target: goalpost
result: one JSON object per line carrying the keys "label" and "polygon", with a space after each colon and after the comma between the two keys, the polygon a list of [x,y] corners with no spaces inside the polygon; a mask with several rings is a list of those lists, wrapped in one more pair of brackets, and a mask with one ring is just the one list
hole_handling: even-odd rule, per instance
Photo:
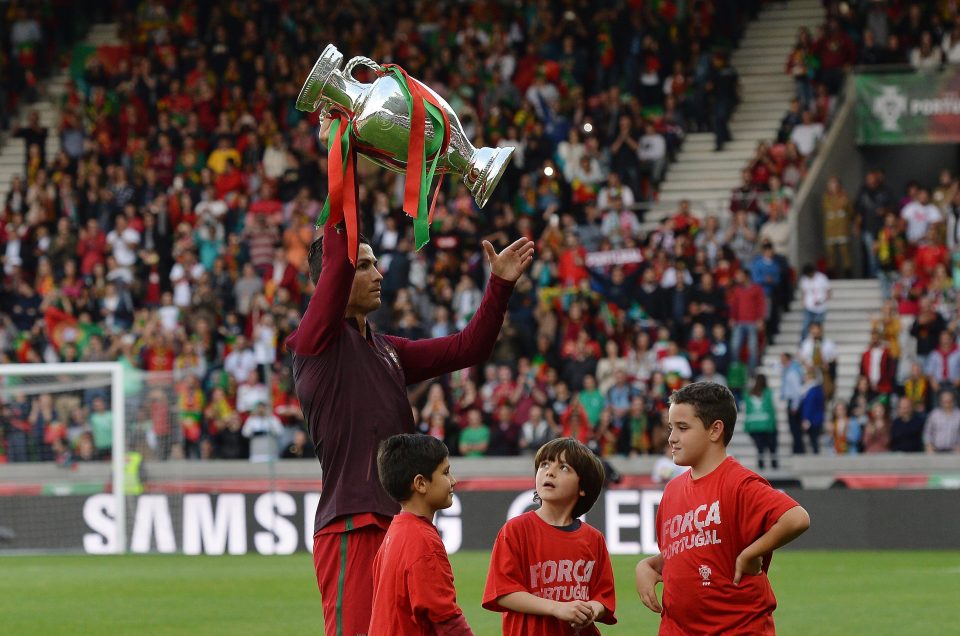
{"label": "goalpost", "polygon": [[[240,408],[218,419],[212,399],[229,379],[219,371],[206,388],[192,381],[193,375],[171,371],[144,372],[124,361],[87,363],[0,364],[0,554],[37,553],[123,554],[128,553],[241,554],[251,550],[264,554],[283,554],[312,547],[312,526],[317,497],[315,476],[305,480],[293,464],[253,460],[244,451],[256,433],[243,432]],[[217,458],[218,450],[235,448],[241,453]]]}
{"label": "goalpost", "polygon": [[[125,467],[127,443],[127,418],[124,387],[124,366],[119,362],[79,362],[75,363],[8,364],[0,365],[0,403],[6,406],[19,402],[20,408],[19,417],[22,425],[23,405],[32,405],[44,395],[56,395],[61,399],[83,394],[101,396],[109,388],[109,404],[112,417],[111,470],[110,480],[113,505],[113,552],[120,554],[126,552],[126,500]],[[20,470],[30,470],[30,466],[43,466],[37,463],[12,461],[0,468],[0,475],[7,470],[11,475]],[[8,455],[13,440],[6,440]],[[57,413],[62,420],[69,416],[65,413]],[[0,518],[0,528],[6,524]],[[25,432],[22,439],[28,439]],[[4,548],[0,542],[0,552]],[[9,413],[4,416],[9,420]]]}

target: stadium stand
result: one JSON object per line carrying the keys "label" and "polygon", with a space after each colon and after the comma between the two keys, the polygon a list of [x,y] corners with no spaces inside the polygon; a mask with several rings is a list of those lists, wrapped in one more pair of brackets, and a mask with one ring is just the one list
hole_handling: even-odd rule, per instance
{"label": "stadium stand", "polygon": [[[5,189],[0,237],[4,245],[0,362],[120,360],[139,383],[129,405],[143,427],[136,448],[151,460],[248,457],[243,423],[262,398],[285,426],[282,447],[289,457],[303,456],[304,443],[283,340],[296,325],[311,291],[305,256],[326,192],[326,149],[317,142],[317,118],[294,110],[296,94],[320,49],[333,41],[346,53],[399,64],[448,99],[477,145],[518,147],[509,169],[485,210],[478,210],[465,187],[449,180],[437,203],[431,244],[416,253],[401,208],[403,177],[365,164],[361,169],[360,205],[364,227],[384,268],[384,307],[371,317],[377,328],[411,338],[441,336],[461,328],[477,308],[485,275],[480,240],[502,247],[521,234],[537,241],[536,265],[516,289],[500,339],[488,365],[410,389],[421,431],[441,437],[457,455],[463,429],[507,455],[527,453],[550,435],[577,435],[603,456],[659,455],[666,435],[660,413],[672,388],[698,377],[723,381],[748,401],[758,365],[791,308],[802,263],[789,262],[784,233],[792,202],[836,104],[848,65],[871,61],[869,39],[886,40],[918,66],[931,62],[930,42],[944,42],[944,58],[952,63],[952,35],[935,11],[889,9],[880,20],[873,2],[856,14],[829,2],[822,35],[800,35],[786,67],[798,91],[776,139],[757,146],[723,215],[697,216],[683,201],[650,232],[643,219],[688,134],[711,131],[730,104],[715,92],[723,67],[763,2],[642,3],[503,4],[496,2],[397,3],[391,11],[370,15],[348,5],[324,9],[299,1],[253,3],[240,15],[236,3],[150,2],[120,13],[114,43],[74,48],[57,126],[20,128],[25,143],[24,170]],[[846,416],[819,414],[824,447],[840,452],[889,450],[894,401],[872,409],[880,381],[914,401],[923,420],[955,417],[932,409],[934,390],[950,377],[955,346],[939,333],[956,333],[957,244],[916,226],[913,209],[935,207],[957,227],[956,179],[948,170],[930,204],[919,189],[900,207],[873,174],[855,198],[836,190],[824,195],[824,206],[850,214],[837,238],[853,243],[852,224],[872,228],[868,239],[891,247],[877,266],[887,296],[899,304],[875,319],[885,350],[872,346],[863,356],[868,386],[850,398]],[[93,444],[98,394],[88,390],[64,413],[45,396],[4,396],[0,461],[100,461],[110,450]],[[806,364],[814,369],[796,404],[817,385],[833,399],[830,358],[813,342]],[[48,157],[30,143],[41,131],[59,136],[60,152]],[[852,274],[842,261],[817,264],[834,278]],[[890,228],[868,225],[879,208],[895,213]],[[602,253],[615,252],[625,259],[618,265],[603,264]],[[858,427],[863,434],[851,445],[842,431]]]}

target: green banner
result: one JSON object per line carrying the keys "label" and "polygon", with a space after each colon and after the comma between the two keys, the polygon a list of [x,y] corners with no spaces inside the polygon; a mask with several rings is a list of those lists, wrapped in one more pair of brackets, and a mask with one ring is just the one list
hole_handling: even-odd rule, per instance
{"label": "green banner", "polygon": [[932,488],[949,489],[960,489],[960,474],[934,474],[930,476],[928,487]]}
{"label": "green banner", "polygon": [[960,69],[951,68],[943,72],[932,73],[860,74],[855,77],[858,134],[857,144],[886,144],[953,143],[960,142]]}
{"label": "green banner", "polygon": [[106,492],[105,485],[101,482],[60,482],[44,484],[42,491],[42,495],[49,496],[88,495]]}

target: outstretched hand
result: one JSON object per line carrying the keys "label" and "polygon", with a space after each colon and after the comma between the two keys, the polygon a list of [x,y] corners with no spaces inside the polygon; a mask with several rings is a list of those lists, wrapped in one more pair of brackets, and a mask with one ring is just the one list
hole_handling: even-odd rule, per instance
{"label": "outstretched hand", "polygon": [[534,251],[534,242],[525,238],[521,238],[505,248],[498,254],[490,242],[485,240],[481,243],[494,275],[510,282],[516,282],[519,278],[529,267],[532,262]]}

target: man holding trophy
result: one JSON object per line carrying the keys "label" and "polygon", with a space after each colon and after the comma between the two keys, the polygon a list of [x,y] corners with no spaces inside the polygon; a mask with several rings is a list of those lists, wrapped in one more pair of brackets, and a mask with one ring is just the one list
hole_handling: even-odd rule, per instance
{"label": "man holding trophy", "polygon": [[[482,207],[498,181],[513,149],[475,149],[464,136],[455,114],[440,97],[398,69],[378,66],[365,58],[354,58],[341,73],[342,55],[331,45],[325,50],[302,89],[297,105],[301,110],[324,110],[321,138],[330,141],[330,196],[322,218],[324,234],[309,247],[309,267],[316,287],[300,325],[285,343],[293,355],[293,371],[298,395],[324,477],[314,523],[314,563],[322,599],[326,634],[350,636],[368,633],[373,589],[373,561],[393,516],[400,510],[378,483],[376,455],[379,442],[395,434],[413,432],[415,426],[405,386],[483,362],[490,354],[500,330],[513,286],[533,261],[534,242],[521,238],[498,254],[487,240],[482,245],[492,272],[480,308],[462,332],[441,338],[415,341],[374,332],[365,317],[380,306],[380,275],[374,251],[360,233],[355,206],[355,155],[358,151],[390,169],[407,171],[407,194],[404,209],[413,218],[419,245],[430,227],[425,194],[436,171],[460,173]],[[379,78],[372,84],[360,84],[349,75],[357,63],[376,68]]]}

